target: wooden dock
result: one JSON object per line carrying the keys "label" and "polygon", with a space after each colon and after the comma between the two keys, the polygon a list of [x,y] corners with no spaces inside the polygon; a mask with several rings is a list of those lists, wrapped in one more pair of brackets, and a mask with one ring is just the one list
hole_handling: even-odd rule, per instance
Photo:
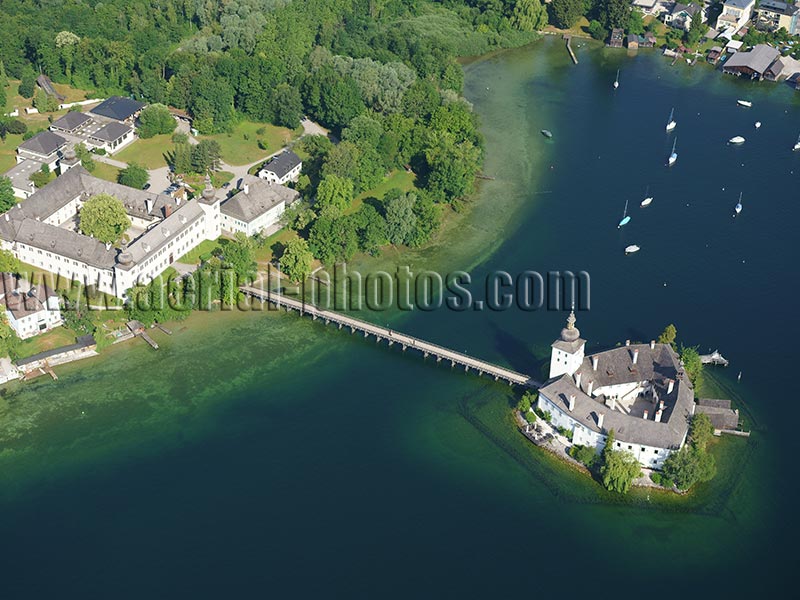
{"label": "wooden dock", "polygon": [[700,355],[700,359],[702,364],[706,364],[719,365],[726,367],[729,365],[729,361],[723,357],[718,350],[716,350],[709,354],[704,355]]}
{"label": "wooden dock", "polygon": [[578,60],[571,46],[571,36],[565,34],[564,38],[566,41],[566,47],[571,58],[574,64],[578,65]]}
{"label": "wooden dock", "polygon": [[326,324],[333,323],[340,329],[347,326],[352,334],[358,331],[366,337],[373,335],[377,341],[387,341],[389,346],[396,344],[400,345],[403,351],[410,349],[416,350],[426,358],[430,355],[436,357],[438,363],[443,360],[450,362],[451,367],[462,366],[465,372],[474,371],[480,376],[485,373],[497,380],[503,380],[511,384],[537,388],[542,385],[526,374],[522,374],[412,336],[340,313],[319,308],[313,305],[266,290],[248,286],[240,286],[242,292],[263,302],[269,302],[280,308],[297,311],[301,315],[308,315],[315,319],[324,320]]}

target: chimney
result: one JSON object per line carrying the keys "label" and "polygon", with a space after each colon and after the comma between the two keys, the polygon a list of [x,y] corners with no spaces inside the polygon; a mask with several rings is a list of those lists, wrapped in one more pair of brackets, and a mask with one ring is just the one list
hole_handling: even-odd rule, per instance
{"label": "chimney", "polygon": [[172,208],[171,204],[165,204],[163,208],[164,215],[165,219],[172,215]]}
{"label": "chimney", "polygon": [[660,401],[659,402],[659,411],[663,410],[665,406],[664,401],[662,400]]}
{"label": "chimney", "polygon": [[599,357],[597,356],[593,356],[592,359],[592,367],[594,371],[597,371],[599,361]]}
{"label": "chimney", "polygon": [[579,371],[577,372],[576,372],[574,376],[575,380],[575,385],[580,389],[582,375]]}
{"label": "chimney", "polygon": [[660,409],[655,412],[655,416],[654,418],[655,422],[660,422],[661,420],[662,415],[663,411]]}
{"label": "chimney", "polygon": [[5,220],[8,221],[9,221],[9,216],[7,212],[4,216]]}
{"label": "chimney", "polygon": [[649,414],[648,410],[644,410],[643,415],[643,419],[646,420],[648,419]]}
{"label": "chimney", "polygon": [[105,245],[105,247],[107,251],[111,249],[112,244],[110,242],[106,242]]}
{"label": "chimney", "polygon": [[650,349],[654,349],[655,347],[655,340],[651,340],[650,343]]}
{"label": "chimney", "polygon": [[243,187],[243,191],[245,195],[249,194],[249,185],[248,183],[244,183]]}
{"label": "chimney", "polygon": [[152,212],[154,204],[153,200],[151,198],[147,198],[145,201],[145,205],[146,211],[148,214]]}
{"label": "chimney", "polygon": [[178,207],[180,207],[181,201],[182,200],[181,195],[177,194],[175,197],[176,205]]}
{"label": "chimney", "polygon": [[612,410],[616,410],[616,397],[612,397],[611,400],[610,407]]}
{"label": "chimney", "polygon": [[667,394],[673,393],[672,392],[674,387],[674,383],[675,383],[673,379],[669,379],[667,385]]}
{"label": "chimney", "polygon": [[573,411],[575,407],[575,404],[576,396],[573,394],[569,396],[569,411]]}
{"label": "chimney", "polygon": [[604,418],[604,413],[597,413],[597,424],[598,428],[602,430],[603,426]]}
{"label": "chimney", "polygon": [[639,353],[639,349],[637,348],[638,349],[634,349],[632,355],[632,362],[635,366],[637,364]]}
{"label": "chimney", "polygon": [[587,385],[587,395],[592,396],[592,392],[594,384],[594,381],[589,381]]}
{"label": "chimney", "polygon": [[627,339],[625,343],[625,347],[630,346],[630,341],[631,343],[630,339]]}

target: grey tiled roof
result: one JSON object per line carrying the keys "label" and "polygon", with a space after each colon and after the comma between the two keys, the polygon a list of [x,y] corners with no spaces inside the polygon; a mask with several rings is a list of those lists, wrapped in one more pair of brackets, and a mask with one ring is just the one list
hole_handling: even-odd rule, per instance
{"label": "grey tiled roof", "polygon": [[142,103],[128,98],[117,96],[112,96],[91,110],[92,113],[120,121],[126,120],[142,109],[145,105]]}
{"label": "grey tiled roof", "polygon": [[248,223],[276,206],[282,201],[289,205],[299,196],[298,192],[282,185],[269,183],[262,179],[255,177],[248,177],[244,179],[250,189],[246,195],[243,190],[221,204],[220,209],[222,213],[228,216]]}
{"label": "grey tiled roof", "polygon": [[28,315],[35,314],[47,308],[41,300],[47,301],[48,296],[53,295],[45,286],[32,286],[29,282],[9,273],[0,273],[0,302],[11,312],[15,319],[19,319]]}
{"label": "grey tiled roof", "polygon": [[739,421],[739,417],[738,412],[727,408],[717,407],[697,404],[697,413],[702,413],[707,415],[715,429],[720,430],[726,429],[730,430],[734,430],[738,427]]}
{"label": "grey tiled roof", "polygon": [[51,155],[67,143],[66,139],[56,134],[49,131],[42,131],[20,144],[19,148],[27,151],[46,156]]}
{"label": "grey tiled roof", "polygon": [[553,347],[571,354],[577,351],[580,347],[586,343],[586,340],[579,338],[573,341],[565,341],[560,339],[553,342],[552,347]]}
{"label": "grey tiled roof", "polygon": [[726,70],[737,67],[744,67],[749,68],[759,73],[764,73],[770,65],[780,54],[778,50],[764,44],[758,44],[752,50],[745,52],[738,52],[728,59],[723,68]]}
{"label": "grey tiled roof", "polygon": [[59,128],[68,131],[73,131],[90,121],[91,121],[91,117],[84,113],[77,111],[71,111],[69,112],[52,123],[51,127]]}
{"label": "grey tiled roof", "polygon": [[696,401],[699,406],[704,406],[718,408],[731,409],[731,400],[727,399],[715,399],[701,398]]}
{"label": "grey tiled roof", "polygon": [[92,134],[89,138],[107,142],[112,142],[120,138],[130,132],[133,129],[128,125],[117,122],[110,122],[105,125]]}
{"label": "grey tiled roof", "polygon": [[262,169],[272,172],[279,178],[282,178],[294,168],[302,162],[298,155],[291,151],[288,150],[274,157],[268,162],[263,165]]}
{"label": "grey tiled roof", "polygon": [[16,364],[22,366],[48,358],[64,353],[96,345],[96,341],[92,335],[86,335],[77,337],[75,342],[77,343],[45,351],[40,353],[23,359],[19,359]]}
{"label": "grey tiled roof", "polygon": [[117,251],[114,247],[107,248],[105,244],[91,237],[63,228],[41,222],[34,219],[26,218],[19,225],[15,240],[20,243],[60,255],[73,260],[80,261],[95,267],[109,269],[113,267]]}

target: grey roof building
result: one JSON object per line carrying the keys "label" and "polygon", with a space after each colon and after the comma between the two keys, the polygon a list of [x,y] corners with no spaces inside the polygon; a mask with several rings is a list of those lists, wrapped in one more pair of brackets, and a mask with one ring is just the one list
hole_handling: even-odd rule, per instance
{"label": "grey roof building", "polygon": [[222,203],[220,209],[222,214],[246,222],[250,222],[283,202],[288,206],[299,197],[299,192],[280,185],[269,183],[257,177],[247,177],[239,192]]}
{"label": "grey roof building", "polygon": [[144,108],[145,104],[132,99],[119,96],[112,96],[91,110],[93,114],[119,121],[127,121],[132,119]]}
{"label": "grey roof building", "polygon": [[49,159],[55,156],[67,143],[66,139],[56,134],[49,131],[43,131],[21,143],[17,150],[20,155],[30,155],[31,158],[41,157],[43,159]]}
{"label": "grey roof building", "polygon": [[723,72],[731,74],[748,76],[754,79],[761,79],[775,60],[780,56],[780,51],[765,44],[758,44],[749,51],[736,53],[724,63]]}
{"label": "grey roof building", "polygon": [[65,115],[54,121],[50,126],[51,130],[62,131],[68,133],[73,133],[91,122],[92,120],[90,116],[84,113],[77,111],[70,111]]}
{"label": "grey roof building", "polygon": [[132,131],[132,127],[126,124],[119,122],[110,122],[99,129],[88,138],[91,140],[96,140],[103,143],[108,142],[113,142],[123,137]]}

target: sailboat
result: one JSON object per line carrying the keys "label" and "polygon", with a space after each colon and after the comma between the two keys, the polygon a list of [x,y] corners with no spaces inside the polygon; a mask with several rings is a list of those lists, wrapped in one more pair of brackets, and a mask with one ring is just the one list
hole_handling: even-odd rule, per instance
{"label": "sailboat", "polygon": [[740,195],[739,200],[735,207],[735,215],[737,215],[741,213],[743,207],[742,206],[742,194],[740,191]]}
{"label": "sailboat", "polygon": [[751,101],[739,99],[737,102],[738,105],[744,107],[752,107],[752,103]]}
{"label": "sailboat", "polygon": [[671,111],[665,128],[667,132],[674,130],[676,126],[676,122],[673,117],[674,117],[674,107]]}
{"label": "sailboat", "polygon": [[649,187],[648,185],[646,192],[646,196],[642,201],[640,204],[641,207],[645,207],[649,206],[652,202],[654,198],[651,196],[649,196]]}
{"label": "sailboat", "polygon": [[798,139],[793,148],[793,151],[797,151],[800,150],[800,136],[798,136]]}
{"label": "sailboat", "polygon": [[639,251],[640,247],[638,245],[632,244],[634,245],[630,245],[625,248],[625,254],[631,254]]}
{"label": "sailboat", "polygon": [[627,215],[628,201],[627,199],[626,201],[623,216],[618,225],[618,228],[620,228],[627,224],[630,221],[631,217]]}
{"label": "sailboat", "polygon": [[674,141],[672,151],[668,159],[668,166],[670,166],[674,165],[677,160],[678,156],[678,155],[676,151],[676,147],[677,137]]}
{"label": "sailboat", "polygon": [[614,82],[613,87],[616,90],[619,86],[619,68],[617,71],[616,78]]}
{"label": "sailboat", "polygon": [[756,121],[755,124],[755,128],[758,129],[761,127],[762,123],[760,121]]}
{"label": "sailboat", "polygon": [[742,144],[746,141],[744,137],[740,136],[736,136],[732,138],[730,138],[728,143],[734,145],[738,145]]}

